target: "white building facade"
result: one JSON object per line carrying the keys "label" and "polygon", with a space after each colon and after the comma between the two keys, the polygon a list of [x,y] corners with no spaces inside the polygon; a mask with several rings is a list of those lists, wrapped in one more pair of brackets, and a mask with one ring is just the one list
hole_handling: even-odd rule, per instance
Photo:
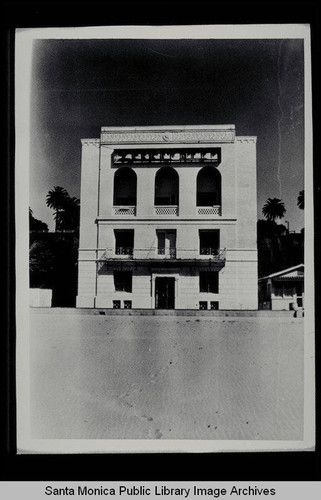
{"label": "white building facade", "polygon": [[103,127],[99,139],[82,139],[81,203],[79,265],[77,307],[96,308],[170,309],[258,309],[256,224],[257,214],[256,179],[256,137],[236,137],[234,125],[193,126],[121,127],[117,128]]}

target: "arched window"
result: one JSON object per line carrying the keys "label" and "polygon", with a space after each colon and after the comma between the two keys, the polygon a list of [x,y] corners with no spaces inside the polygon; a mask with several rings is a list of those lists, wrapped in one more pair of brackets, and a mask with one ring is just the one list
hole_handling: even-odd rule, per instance
{"label": "arched window", "polygon": [[214,167],[207,166],[202,168],[199,172],[197,178],[197,206],[208,206],[221,205],[221,175],[219,171]]}
{"label": "arched window", "polygon": [[164,167],[157,171],[155,179],[155,205],[179,205],[179,177],[177,172],[172,168],[168,167]]}
{"label": "arched window", "polygon": [[137,192],[137,179],[136,174],[131,168],[123,167],[118,169],[115,173],[114,178],[114,198],[113,202],[115,206],[123,205],[128,206],[136,206]]}

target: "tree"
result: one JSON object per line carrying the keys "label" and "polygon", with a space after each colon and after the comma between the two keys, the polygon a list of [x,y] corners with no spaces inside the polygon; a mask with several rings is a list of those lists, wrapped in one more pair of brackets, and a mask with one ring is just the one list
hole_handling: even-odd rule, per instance
{"label": "tree", "polygon": [[62,208],[62,210],[58,213],[57,217],[57,221],[58,225],[61,230],[79,230],[80,206],[80,200],[75,197],[70,198],[69,194],[64,201]]}
{"label": "tree", "polygon": [[267,202],[265,204],[262,209],[262,213],[266,218],[267,220],[273,222],[274,224],[276,219],[281,219],[285,216],[286,210],[284,204],[280,199],[276,198],[268,198]]}
{"label": "tree", "polygon": [[29,230],[32,231],[44,231],[48,232],[48,225],[40,220],[34,218],[32,209],[29,206]]}
{"label": "tree", "polygon": [[66,190],[60,186],[56,186],[48,192],[46,199],[46,203],[48,207],[54,209],[55,213],[54,217],[55,221],[55,231],[61,228],[60,227],[59,215],[61,211],[62,211],[67,199],[69,196]]}
{"label": "tree", "polygon": [[300,209],[304,210],[304,190],[300,190],[297,200],[297,205]]}
{"label": "tree", "polygon": [[31,245],[29,255],[30,284],[30,288],[52,288],[52,284],[55,273],[55,258],[54,254],[47,243],[43,241],[34,241]]}

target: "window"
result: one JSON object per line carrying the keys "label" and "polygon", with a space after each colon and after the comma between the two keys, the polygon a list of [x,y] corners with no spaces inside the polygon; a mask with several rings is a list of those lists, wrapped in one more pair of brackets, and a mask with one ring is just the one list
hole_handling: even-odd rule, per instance
{"label": "window", "polygon": [[157,249],[158,255],[164,255],[172,258],[176,258],[176,230],[157,230]]}
{"label": "window", "polygon": [[221,205],[221,175],[219,171],[214,167],[207,166],[202,168],[199,172],[197,178],[197,206],[210,206]]}
{"label": "window", "polygon": [[283,286],[283,297],[288,298],[289,298],[293,297],[296,292],[296,290],[292,283],[284,283]]}
{"label": "window", "polygon": [[131,255],[133,254],[134,242],[134,230],[116,230],[114,231],[115,237],[115,251],[116,255]]}
{"label": "window", "polygon": [[115,173],[114,178],[114,201],[113,199],[114,206],[136,206],[137,186],[137,180],[136,173],[131,168],[123,167],[118,169]]}
{"label": "window", "polygon": [[179,179],[178,174],[175,169],[168,167],[164,167],[157,171],[155,178],[155,205],[178,205],[179,191]]}
{"label": "window", "polygon": [[114,281],[115,291],[122,292],[126,292],[131,293],[132,291],[132,272],[130,271],[114,271]]}
{"label": "window", "polygon": [[131,309],[132,307],[132,301],[128,300],[125,300],[124,303],[124,309]]}
{"label": "window", "polygon": [[200,301],[199,304],[199,309],[202,310],[207,310],[207,302],[205,301]]}
{"label": "window", "polygon": [[217,301],[211,301],[210,304],[210,309],[213,310],[219,310],[219,302]]}
{"label": "window", "polygon": [[209,272],[203,272],[201,271],[199,275],[200,291],[200,292],[205,293],[218,293],[218,272],[213,271]]}
{"label": "window", "polygon": [[113,309],[120,309],[121,303],[119,300],[114,300],[113,303]]}
{"label": "window", "polygon": [[200,254],[203,255],[216,255],[218,254],[219,246],[219,230],[200,230],[199,232],[200,250]]}
{"label": "window", "polygon": [[283,284],[281,283],[276,283],[278,282],[274,283],[273,290],[274,296],[279,297],[283,297]]}

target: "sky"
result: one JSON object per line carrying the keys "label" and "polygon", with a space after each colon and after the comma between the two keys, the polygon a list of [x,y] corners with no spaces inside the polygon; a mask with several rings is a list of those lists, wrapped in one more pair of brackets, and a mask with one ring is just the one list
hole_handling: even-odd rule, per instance
{"label": "sky", "polygon": [[257,136],[257,170],[258,218],[263,218],[261,212],[266,199],[276,197],[282,199],[287,210],[284,220],[288,221],[290,231],[299,231],[304,225],[304,212],[297,207],[297,196],[304,187],[304,54],[303,39],[111,39],[39,39],[33,41],[31,78],[30,159],[30,206],[35,217],[47,223],[50,230],[54,230],[53,211],[46,206],[46,196],[49,190],[58,185],[64,187],[71,196],[80,197],[81,138],[99,138],[101,126],[212,125],[236,124],[236,135]]}

